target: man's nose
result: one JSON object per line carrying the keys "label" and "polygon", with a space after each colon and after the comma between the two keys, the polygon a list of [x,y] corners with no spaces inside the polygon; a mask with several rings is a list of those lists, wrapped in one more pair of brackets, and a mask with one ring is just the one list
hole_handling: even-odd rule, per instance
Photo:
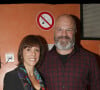
{"label": "man's nose", "polygon": [[65,36],[67,35],[67,30],[62,30],[62,35]]}

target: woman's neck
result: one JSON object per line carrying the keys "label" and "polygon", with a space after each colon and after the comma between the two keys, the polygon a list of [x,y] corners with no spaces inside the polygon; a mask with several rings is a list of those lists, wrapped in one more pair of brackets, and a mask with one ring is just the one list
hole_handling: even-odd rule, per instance
{"label": "woman's neck", "polygon": [[29,75],[33,76],[34,67],[24,65],[26,70],[28,74]]}

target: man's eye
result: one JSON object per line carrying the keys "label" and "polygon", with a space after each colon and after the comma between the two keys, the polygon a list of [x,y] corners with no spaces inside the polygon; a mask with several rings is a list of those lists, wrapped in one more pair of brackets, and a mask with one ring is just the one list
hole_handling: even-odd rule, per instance
{"label": "man's eye", "polygon": [[75,30],[71,29],[67,29],[67,31],[70,31],[71,32]]}
{"label": "man's eye", "polygon": [[59,29],[56,30],[61,31],[60,27]]}
{"label": "man's eye", "polygon": [[73,31],[71,30],[66,30],[69,31]]}

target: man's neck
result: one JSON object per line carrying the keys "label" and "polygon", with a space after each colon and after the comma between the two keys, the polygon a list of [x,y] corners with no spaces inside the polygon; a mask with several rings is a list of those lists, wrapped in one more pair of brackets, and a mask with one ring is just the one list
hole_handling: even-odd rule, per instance
{"label": "man's neck", "polygon": [[71,53],[73,51],[74,47],[70,48],[72,49],[66,50],[61,50],[56,48],[57,52],[62,55],[66,55]]}

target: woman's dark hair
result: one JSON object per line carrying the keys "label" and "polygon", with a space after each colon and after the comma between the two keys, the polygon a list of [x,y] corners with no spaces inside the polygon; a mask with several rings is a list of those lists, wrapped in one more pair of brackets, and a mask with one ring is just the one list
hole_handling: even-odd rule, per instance
{"label": "woman's dark hair", "polygon": [[44,52],[43,45],[40,40],[39,37],[40,36],[34,35],[28,35],[24,37],[19,46],[18,53],[18,60],[19,64],[18,65],[24,64],[23,63],[23,49],[27,48],[26,47],[39,46],[40,50],[40,57],[38,62],[37,65],[40,65],[40,63],[44,55]]}

